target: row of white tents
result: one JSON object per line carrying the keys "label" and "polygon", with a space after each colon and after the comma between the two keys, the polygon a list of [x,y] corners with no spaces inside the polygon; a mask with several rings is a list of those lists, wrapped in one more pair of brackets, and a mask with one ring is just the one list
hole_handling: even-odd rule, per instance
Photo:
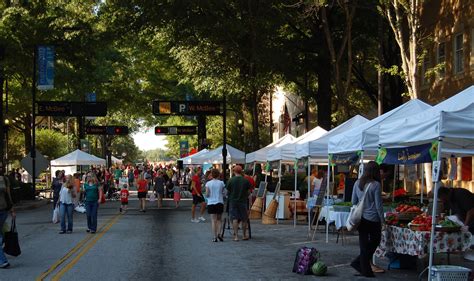
{"label": "row of white tents", "polygon": [[[297,138],[287,135],[261,149],[245,155],[245,163],[263,163],[280,161],[279,176],[281,180],[281,168],[282,162],[294,162],[300,159],[307,159],[309,163],[329,163],[331,156],[352,153],[360,153],[360,163],[366,158],[374,159],[380,148],[389,148],[411,147],[422,144],[428,144],[438,140],[436,162],[440,161],[442,156],[457,156],[474,155],[474,86],[471,86],[456,95],[434,106],[429,105],[417,99],[412,100],[370,121],[360,116],[356,116],[328,132],[318,127]],[[185,164],[222,163],[222,147],[212,151],[206,151],[189,158],[184,158]],[[227,163],[243,163],[241,154],[234,158],[230,152]],[[431,234],[430,249],[432,249],[435,224],[433,220]],[[437,207],[437,192],[434,193],[433,214]],[[435,184],[435,192],[440,184],[438,180]],[[432,253],[430,253],[430,272],[432,263]],[[234,149],[227,145],[229,152]],[[329,179],[326,191],[329,192]],[[328,179],[330,171],[328,164]],[[295,174],[295,189],[296,187],[296,172]],[[310,170],[308,164],[308,175]]]}

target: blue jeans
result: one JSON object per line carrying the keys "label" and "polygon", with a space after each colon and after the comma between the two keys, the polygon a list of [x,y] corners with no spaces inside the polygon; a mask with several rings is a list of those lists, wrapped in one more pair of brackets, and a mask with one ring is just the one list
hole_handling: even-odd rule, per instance
{"label": "blue jeans", "polygon": [[73,214],[74,204],[68,204],[60,203],[60,210],[59,208],[60,215],[61,227],[61,231],[66,231],[66,214],[68,223],[67,228],[68,231],[72,231],[73,229]]}
{"label": "blue jeans", "polygon": [[3,230],[3,226],[8,216],[8,211],[4,210],[6,211],[0,211],[0,228],[1,226],[0,232],[0,265],[5,263],[8,262],[8,261],[3,251],[3,247],[1,245],[3,245],[3,234],[1,230],[2,228]]}
{"label": "blue jeans", "polygon": [[86,201],[85,204],[87,219],[87,226],[89,230],[93,231],[97,231],[97,218],[98,206],[98,202],[96,201],[90,202]]}

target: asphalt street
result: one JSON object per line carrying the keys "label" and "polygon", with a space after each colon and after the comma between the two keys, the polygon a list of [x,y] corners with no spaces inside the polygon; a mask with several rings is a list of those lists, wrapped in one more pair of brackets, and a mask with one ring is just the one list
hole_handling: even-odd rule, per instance
{"label": "asphalt street", "polygon": [[[95,234],[86,233],[85,214],[74,213],[74,233],[59,235],[59,224],[51,224],[51,204],[32,210],[19,211],[17,221],[22,251],[22,255],[16,258],[8,257],[12,266],[8,269],[0,271],[0,280],[251,280],[365,280],[354,276],[355,271],[347,265],[358,252],[357,236],[348,236],[344,245],[335,242],[335,235],[331,235],[330,243],[325,243],[322,233],[317,236],[317,241],[308,243],[306,226],[301,223],[295,229],[289,220],[277,225],[263,225],[257,221],[252,222],[252,240],[235,242],[230,240],[230,231],[225,232],[224,242],[211,243],[210,225],[209,221],[202,223],[191,223],[189,200],[179,209],[171,208],[172,202],[167,202],[166,207],[158,210],[155,204],[149,203],[149,208],[146,213],[138,213],[138,201],[130,200],[130,210],[121,216],[118,211],[118,202],[107,202],[99,208],[99,231]],[[309,246],[317,248],[321,253],[321,259],[329,266],[328,277],[305,276],[297,275],[291,271],[296,251],[300,246]],[[417,271],[392,270],[377,276],[379,280],[417,280]]]}

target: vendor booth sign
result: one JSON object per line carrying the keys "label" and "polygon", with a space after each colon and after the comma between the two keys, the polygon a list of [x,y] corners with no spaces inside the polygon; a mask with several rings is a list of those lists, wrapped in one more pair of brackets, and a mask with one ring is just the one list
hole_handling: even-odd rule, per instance
{"label": "vendor booth sign", "polygon": [[347,165],[345,166],[357,164],[359,162],[361,154],[361,150],[356,152],[337,154],[329,154],[329,160],[331,164],[331,166],[342,165]]}
{"label": "vendor booth sign", "polygon": [[411,164],[428,163],[432,162],[437,159],[437,153],[438,141],[434,141],[434,142],[426,144],[408,147],[398,148],[379,148],[377,157],[376,158],[376,162],[379,164]]}

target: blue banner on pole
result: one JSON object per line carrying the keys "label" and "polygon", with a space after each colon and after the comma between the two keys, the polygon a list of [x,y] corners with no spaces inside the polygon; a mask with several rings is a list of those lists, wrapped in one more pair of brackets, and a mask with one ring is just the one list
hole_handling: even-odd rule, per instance
{"label": "blue banner on pole", "polygon": [[37,90],[50,90],[54,88],[54,68],[55,52],[53,46],[38,46],[38,54],[37,59],[38,73]]}
{"label": "blue banner on pole", "polygon": [[90,92],[92,93],[87,93],[85,98],[86,102],[96,102],[97,100],[97,96],[95,92]]}
{"label": "blue banner on pole", "polygon": [[348,165],[353,165],[358,163],[360,159],[361,152],[357,150],[357,152],[344,153],[338,154],[329,154],[329,159],[331,167],[332,166],[343,165],[347,166]]}
{"label": "blue banner on pole", "polygon": [[398,148],[380,148],[377,155],[376,162],[380,164],[416,164],[433,162],[436,158],[437,154],[437,147],[438,143],[436,142],[431,143],[408,147]]}

